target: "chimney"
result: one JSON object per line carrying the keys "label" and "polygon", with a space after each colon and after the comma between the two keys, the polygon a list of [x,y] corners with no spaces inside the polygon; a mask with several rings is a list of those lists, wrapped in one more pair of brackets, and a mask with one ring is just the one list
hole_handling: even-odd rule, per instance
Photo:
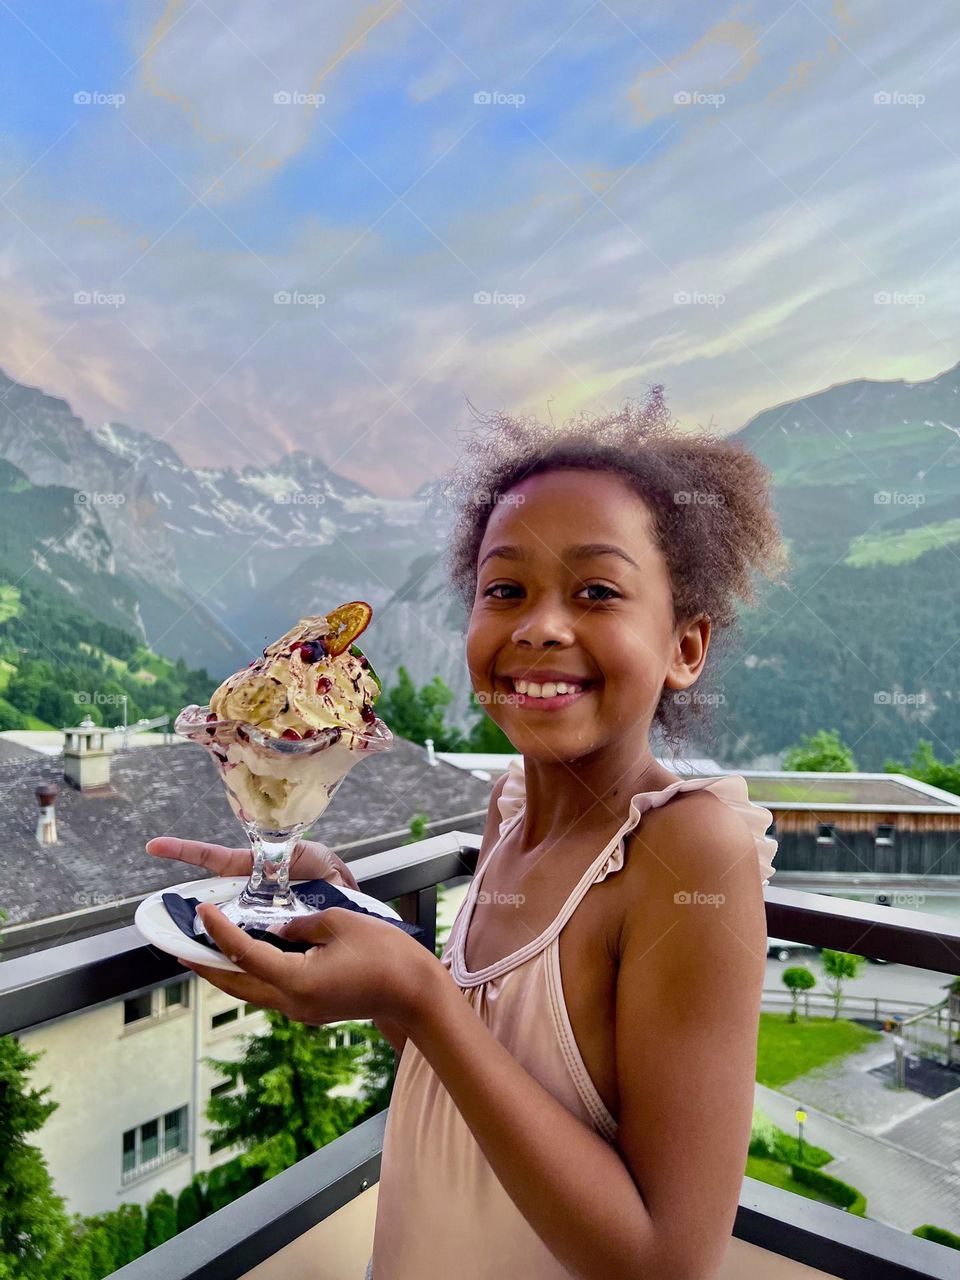
{"label": "chimney", "polygon": [[85,794],[110,794],[110,764],[112,731],[95,724],[88,715],[77,728],[66,728],[63,753],[64,781]]}
{"label": "chimney", "polygon": [[59,788],[55,782],[40,783],[35,789],[40,808],[36,832],[36,840],[41,845],[49,845],[57,843],[57,838],[55,803]]}
{"label": "chimney", "polygon": [[425,738],[425,744],[427,752],[427,761],[430,766],[435,766],[439,763],[434,750],[434,740],[431,738]]}

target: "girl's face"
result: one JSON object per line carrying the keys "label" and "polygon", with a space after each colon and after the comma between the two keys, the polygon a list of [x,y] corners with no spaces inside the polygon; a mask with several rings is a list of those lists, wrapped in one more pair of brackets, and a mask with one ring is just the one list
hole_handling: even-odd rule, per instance
{"label": "girl's face", "polygon": [[[569,760],[625,738],[623,747],[635,754],[647,747],[650,724],[664,685],[682,690],[694,682],[702,667],[709,638],[709,621],[704,618],[686,628],[674,626],[671,588],[666,562],[653,541],[649,511],[641,499],[614,473],[578,468],[541,473],[517,483],[493,508],[478,555],[478,584],[467,633],[466,652],[473,687],[485,710],[524,756]],[[514,679],[526,676],[543,685],[567,676],[582,688],[542,700],[518,692]]]}

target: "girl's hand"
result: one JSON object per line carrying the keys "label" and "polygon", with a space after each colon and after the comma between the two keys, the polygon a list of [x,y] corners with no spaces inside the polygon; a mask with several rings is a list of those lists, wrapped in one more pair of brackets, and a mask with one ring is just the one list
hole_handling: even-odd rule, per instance
{"label": "girl's hand", "polygon": [[315,944],[305,953],[284,952],[265,941],[255,940],[225,917],[217,906],[207,903],[198,908],[199,917],[222,952],[242,968],[242,974],[180,962],[231,996],[261,1006],[274,1008],[292,1020],[312,1025],[341,1021],[389,1018],[407,1030],[414,1024],[429,995],[436,971],[447,972],[426,947],[392,924],[336,906],[296,919],[275,930],[283,937]]}
{"label": "girl's hand", "polygon": [[[219,845],[167,836],[159,836],[148,841],[145,847],[147,853],[156,857],[179,860],[205,868],[217,876],[248,876],[252,869],[252,853],[250,849],[230,848]],[[346,863],[331,849],[321,843],[300,840],[294,848],[290,866],[291,879],[306,880],[321,878],[331,883],[359,890],[356,879]]]}

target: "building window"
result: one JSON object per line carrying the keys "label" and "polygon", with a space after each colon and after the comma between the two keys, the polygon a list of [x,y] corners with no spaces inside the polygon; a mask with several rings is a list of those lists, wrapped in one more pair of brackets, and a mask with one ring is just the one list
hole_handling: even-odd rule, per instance
{"label": "building window", "polygon": [[817,843],[831,845],[835,844],[835,824],[822,823],[818,824],[817,835]]}
{"label": "building window", "polygon": [[211,1028],[216,1029],[237,1020],[239,1016],[239,1007],[233,1007],[233,1008],[223,1011],[212,1016],[211,1021]]}
{"label": "building window", "polygon": [[210,1097],[217,1097],[229,1093],[234,1087],[232,1081],[228,1080],[214,1086],[210,1090]]}
{"label": "building window", "polygon": [[189,1004],[189,980],[182,980],[171,984],[149,990],[124,1000],[124,1025],[128,1026],[161,1017],[167,1013],[187,1008]]}
{"label": "building window", "polygon": [[188,982],[184,980],[161,988],[164,1008],[185,1008],[188,1004]]}
{"label": "building window", "polygon": [[895,839],[896,827],[891,824],[878,824],[876,829],[875,844],[883,846],[890,846],[894,845]]}
{"label": "building window", "polygon": [[151,990],[124,1000],[124,1026],[152,1017],[153,997]]}
{"label": "building window", "polygon": [[126,1184],[148,1174],[189,1151],[188,1128],[188,1107],[183,1106],[162,1116],[150,1120],[124,1133],[122,1141],[122,1182]]}

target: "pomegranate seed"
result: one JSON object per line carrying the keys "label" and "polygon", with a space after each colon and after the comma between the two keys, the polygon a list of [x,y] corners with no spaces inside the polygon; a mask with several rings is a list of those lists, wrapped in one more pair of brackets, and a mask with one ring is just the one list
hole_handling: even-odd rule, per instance
{"label": "pomegranate seed", "polygon": [[287,728],[282,732],[281,737],[285,739],[296,740],[301,740],[301,734],[293,728]]}
{"label": "pomegranate seed", "polygon": [[313,664],[325,656],[327,652],[326,647],[321,639],[307,641],[299,646],[300,655],[303,662],[309,664]]}
{"label": "pomegranate seed", "polygon": [[317,694],[323,694],[329,692],[333,686],[333,681],[328,677],[324,675],[318,676],[317,685]]}

